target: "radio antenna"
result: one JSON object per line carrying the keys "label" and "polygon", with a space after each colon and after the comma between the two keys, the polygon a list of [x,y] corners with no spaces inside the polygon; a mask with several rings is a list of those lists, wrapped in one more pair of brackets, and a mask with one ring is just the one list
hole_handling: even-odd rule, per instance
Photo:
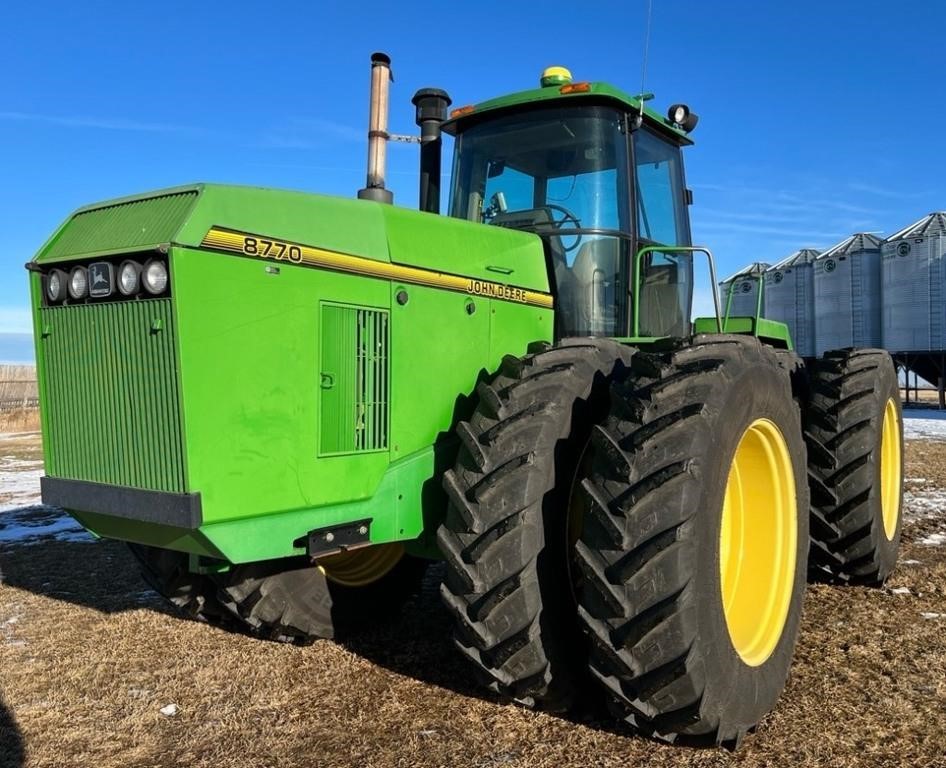
{"label": "radio antenna", "polygon": [[640,106],[639,117],[642,121],[644,108],[645,82],[648,57],[652,14],[652,0],[647,0],[647,9],[645,31],[643,57],[642,66]]}

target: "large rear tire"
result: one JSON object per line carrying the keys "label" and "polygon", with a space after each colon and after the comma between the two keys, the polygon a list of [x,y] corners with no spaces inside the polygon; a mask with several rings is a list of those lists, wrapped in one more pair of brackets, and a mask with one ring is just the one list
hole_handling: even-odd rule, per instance
{"label": "large rear tire", "polygon": [[584,577],[579,592],[579,616],[592,642],[590,670],[611,695],[616,713],[639,732],[668,741],[734,745],[774,706],[785,684],[797,636],[805,585],[808,526],[808,494],[800,416],[786,369],[774,351],[748,336],[700,336],[665,353],[636,355],[626,384],[614,388],[610,417],[594,431],[592,468],[583,485],[589,507],[577,552]]}
{"label": "large rear tire", "polygon": [[446,576],[440,592],[455,620],[455,642],[460,651],[478,667],[491,689],[526,706],[553,711],[566,710],[572,702],[578,677],[584,676],[585,651],[576,619],[570,572],[569,505],[579,464],[594,421],[606,414],[609,383],[623,372],[633,350],[609,340],[574,339],[554,347],[544,345],[522,358],[507,356],[494,380],[478,388],[479,404],[470,421],[457,424],[461,447],[455,468],[445,473],[444,484],[450,503],[437,539],[446,560]]}
{"label": "large rear tire", "polygon": [[830,351],[810,366],[810,395],[805,414],[805,435],[808,447],[811,500],[811,576],[868,585],[882,585],[896,566],[902,528],[903,440],[899,384],[892,360],[887,351],[871,349]]}

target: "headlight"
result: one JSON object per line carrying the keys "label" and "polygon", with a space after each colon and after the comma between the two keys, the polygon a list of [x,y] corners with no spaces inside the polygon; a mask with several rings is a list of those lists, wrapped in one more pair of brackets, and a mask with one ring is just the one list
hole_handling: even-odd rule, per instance
{"label": "headlight", "polygon": [[51,303],[58,303],[64,300],[66,295],[67,275],[62,270],[54,269],[46,277],[46,292],[47,300]]}
{"label": "headlight", "polygon": [[119,291],[126,296],[134,295],[139,291],[140,285],[141,266],[135,262],[131,261],[125,261],[120,266],[118,283]]}
{"label": "headlight", "polygon": [[155,295],[162,293],[166,290],[168,283],[168,273],[166,264],[160,260],[155,259],[147,262],[144,267],[143,274],[143,282],[145,287],[148,292]]}
{"label": "headlight", "polygon": [[83,267],[76,267],[71,270],[69,280],[68,291],[71,298],[78,300],[86,297],[88,293],[88,278],[86,269]]}
{"label": "headlight", "polygon": [[681,125],[689,114],[689,111],[685,104],[676,104],[671,106],[668,112],[668,116],[671,121],[676,124]]}

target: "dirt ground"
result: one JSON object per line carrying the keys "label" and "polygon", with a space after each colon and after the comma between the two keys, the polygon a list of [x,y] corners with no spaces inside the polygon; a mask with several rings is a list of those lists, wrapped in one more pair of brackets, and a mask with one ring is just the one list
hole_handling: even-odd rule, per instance
{"label": "dirt ground", "polygon": [[[503,704],[480,690],[470,670],[450,647],[448,619],[437,598],[437,568],[431,570],[424,593],[410,603],[399,622],[342,643],[325,641],[303,648],[262,642],[176,617],[141,581],[124,545],[74,537],[0,547],[0,766],[6,768],[68,766],[211,766],[218,768],[277,766],[727,766],[946,766],[946,542],[937,544],[946,528],[946,443],[918,442],[908,444],[909,510],[899,570],[884,590],[814,585],[809,589],[802,632],[790,681],[779,705],[737,752],[667,747],[630,735],[600,715],[572,721]],[[176,714],[160,712],[173,703]]]}

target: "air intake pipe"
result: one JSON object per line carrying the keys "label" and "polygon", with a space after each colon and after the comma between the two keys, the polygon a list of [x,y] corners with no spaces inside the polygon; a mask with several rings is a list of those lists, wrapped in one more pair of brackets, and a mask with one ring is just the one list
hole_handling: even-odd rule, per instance
{"label": "air intake pipe", "polygon": [[412,99],[416,109],[416,124],[421,128],[420,148],[419,210],[439,214],[440,210],[441,159],[442,151],[441,124],[446,120],[448,107],[452,102],[447,93],[441,89],[425,88],[417,91]]}
{"label": "air intake pipe", "polygon": [[393,193],[385,188],[385,175],[387,142],[389,138],[388,129],[389,91],[390,83],[393,79],[390,67],[391,61],[389,56],[381,52],[377,52],[371,55],[371,82],[369,120],[367,173],[366,187],[358,191],[358,198],[389,204],[393,203]]}

